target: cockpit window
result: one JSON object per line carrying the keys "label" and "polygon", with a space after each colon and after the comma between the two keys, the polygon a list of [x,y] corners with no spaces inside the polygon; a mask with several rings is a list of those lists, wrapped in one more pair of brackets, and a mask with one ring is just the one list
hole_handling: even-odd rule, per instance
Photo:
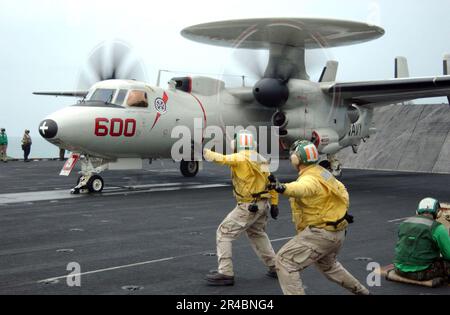
{"label": "cockpit window", "polygon": [[89,100],[92,101],[98,101],[106,103],[111,103],[113,99],[114,95],[116,91],[115,89],[97,89],[92,95]]}
{"label": "cockpit window", "polygon": [[121,89],[123,90],[120,90],[116,98],[115,103],[115,104],[120,105],[122,105],[124,101],[127,94],[128,90]]}
{"label": "cockpit window", "polygon": [[148,97],[146,92],[144,91],[137,90],[133,90],[129,93],[127,101],[127,105],[131,107],[148,107]]}

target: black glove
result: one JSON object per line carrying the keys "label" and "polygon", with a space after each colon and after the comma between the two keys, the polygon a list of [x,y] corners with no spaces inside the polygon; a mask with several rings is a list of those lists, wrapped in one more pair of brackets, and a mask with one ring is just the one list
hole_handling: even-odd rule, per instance
{"label": "black glove", "polygon": [[282,194],[286,190],[286,186],[285,185],[278,182],[276,183],[272,183],[268,184],[267,189],[270,190],[274,190],[279,193]]}
{"label": "black glove", "polygon": [[286,187],[285,185],[280,183],[276,177],[272,174],[268,177],[269,183],[267,186],[267,189],[270,190],[274,190],[278,192],[279,193],[284,193],[285,189],[286,191]]}
{"label": "black glove", "polygon": [[276,183],[278,181],[276,177],[272,174],[269,176],[268,175],[268,179],[270,183]]}
{"label": "black glove", "polygon": [[276,220],[278,217],[279,213],[279,209],[277,205],[271,205],[270,214],[271,212],[271,217]]}
{"label": "black glove", "polygon": [[267,185],[267,189],[269,190],[273,190],[275,189],[278,182],[277,178],[272,174],[269,177],[268,175],[269,184]]}
{"label": "black glove", "polygon": [[278,182],[277,182],[275,186],[274,190],[279,193],[282,194],[285,192],[286,188],[286,186],[285,185]]}

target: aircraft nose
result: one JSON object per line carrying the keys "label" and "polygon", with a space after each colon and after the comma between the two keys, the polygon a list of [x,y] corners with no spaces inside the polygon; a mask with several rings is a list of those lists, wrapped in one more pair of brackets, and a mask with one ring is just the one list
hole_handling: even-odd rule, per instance
{"label": "aircraft nose", "polygon": [[54,120],[50,119],[46,119],[42,121],[39,126],[39,132],[42,137],[46,139],[51,139],[55,137],[58,131],[58,126],[56,122]]}

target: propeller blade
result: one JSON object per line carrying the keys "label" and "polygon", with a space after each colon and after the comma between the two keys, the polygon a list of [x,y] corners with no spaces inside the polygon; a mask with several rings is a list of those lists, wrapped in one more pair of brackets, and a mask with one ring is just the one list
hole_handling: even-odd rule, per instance
{"label": "propeller blade", "polygon": [[147,77],[143,63],[132,51],[130,46],[120,41],[114,41],[112,42],[104,42],[97,46],[90,54],[86,64],[79,75],[78,88],[83,90],[88,89],[94,84],[100,81],[117,79],[121,79],[125,80],[130,79],[145,81]]}
{"label": "propeller blade", "polygon": [[260,79],[264,77],[265,66],[268,62],[268,58],[267,54],[263,51],[258,51],[243,49],[236,49],[233,56],[237,62],[240,67],[244,69],[244,72],[257,79]]}

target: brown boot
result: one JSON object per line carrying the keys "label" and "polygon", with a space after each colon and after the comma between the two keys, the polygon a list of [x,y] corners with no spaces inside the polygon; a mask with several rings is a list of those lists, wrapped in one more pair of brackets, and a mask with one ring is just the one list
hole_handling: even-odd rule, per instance
{"label": "brown boot", "polygon": [[230,286],[234,285],[234,276],[229,276],[221,274],[217,272],[213,272],[209,274],[207,274],[206,279],[208,285],[213,286]]}

